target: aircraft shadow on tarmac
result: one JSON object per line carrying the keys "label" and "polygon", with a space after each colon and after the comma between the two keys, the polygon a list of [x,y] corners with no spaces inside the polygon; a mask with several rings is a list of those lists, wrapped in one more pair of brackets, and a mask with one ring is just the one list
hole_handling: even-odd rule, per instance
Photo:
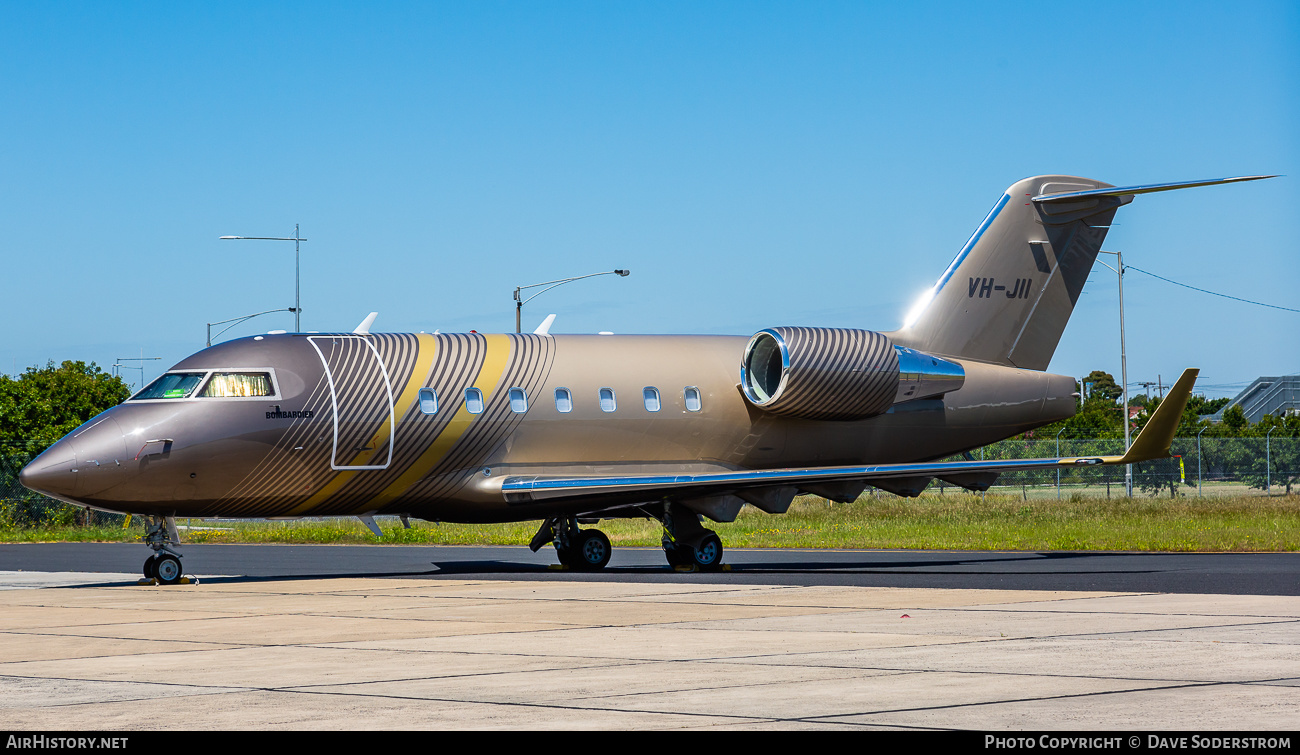
{"label": "aircraft shadow on tarmac", "polygon": [[[995,558],[982,558],[976,555],[937,559],[884,560],[873,558],[854,560],[841,558],[829,559],[804,558],[766,562],[724,560],[725,571],[698,573],[791,574],[856,574],[871,573],[894,574],[911,572],[921,576],[928,574],[961,574],[970,576],[1013,573],[1025,575],[1070,573],[1077,574],[1153,573],[1161,569],[1096,569],[1058,568],[1040,569],[1024,568],[1030,562],[1068,562],[1083,558],[1144,555],[1095,552],[1029,552],[1015,555],[1000,554]],[[509,561],[476,560],[436,562],[437,574],[527,574],[547,572],[559,575],[627,574],[632,575],[695,573],[691,570],[675,570],[665,565],[635,565],[607,567],[599,572],[585,572]],[[1014,569],[996,568],[1014,565]]]}
{"label": "aircraft shadow on tarmac", "polygon": [[[943,558],[908,557],[887,559],[864,553],[860,558],[838,551],[825,557],[804,553],[794,554],[787,552],[763,554],[771,559],[753,560],[749,552],[727,560],[722,571],[700,572],[673,569],[665,564],[634,564],[608,567],[599,571],[572,570],[547,563],[527,563],[515,560],[494,559],[443,560],[429,562],[429,569],[371,571],[362,569],[326,572],[204,576],[200,583],[213,584],[259,583],[302,580],[467,577],[475,576],[570,579],[634,577],[640,579],[709,577],[714,580],[735,576],[793,576],[874,575],[913,576],[918,578],[958,575],[967,578],[1048,575],[1129,575],[1158,573],[1166,570],[1158,568],[1079,569],[1079,559],[1156,556],[1161,554],[1092,552],[1030,552],[1014,554],[1002,553],[987,557],[977,554],[956,554]],[[135,586],[135,581],[107,581],[67,587]],[[786,560],[782,555],[798,556]]]}

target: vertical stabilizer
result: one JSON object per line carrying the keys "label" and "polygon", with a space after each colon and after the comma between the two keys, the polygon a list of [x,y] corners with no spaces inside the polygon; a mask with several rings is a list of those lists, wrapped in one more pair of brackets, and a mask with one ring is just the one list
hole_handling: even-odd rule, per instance
{"label": "vertical stabilizer", "polygon": [[902,329],[889,335],[899,344],[933,353],[1043,371],[1048,365],[1089,274],[1117,208],[1131,201],[1132,195],[1088,195],[1066,202],[1042,202],[1041,196],[1109,189],[1111,185],[1090,179],[1055,175],[1023,179],[1009,187],[931,290],[916,306]]}

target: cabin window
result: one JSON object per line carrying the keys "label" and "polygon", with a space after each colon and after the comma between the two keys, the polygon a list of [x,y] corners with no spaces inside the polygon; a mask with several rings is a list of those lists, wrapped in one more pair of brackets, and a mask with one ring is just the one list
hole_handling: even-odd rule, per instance
{"label": "cabin window", "polygon": [[134,400],[151,399],[170,399],[189,398],[198,387],[206,374],[204,371],[194,373],[170,373],[162,375],[133,397]]}
{"label": "cabin window", "polygon": [[473,414],[479,414],[483,412],[484,408],[484,402],[483,395],[480,389],[476,388],[467,388],[465,391],[465,406],[468,411]]}
{"label": "cabin window", "polygon": [[599,393],[601,410],[608,413],[616,411],[616,398],[613,389],[609,388],[600,388]]}
{"label": "cabin window", "polygon": [[647,412],[657,412],[661,409],[660,395],[656,388],[646,386],[643,390],[643,397],[645,408]]}
{"label": "cabin window", "polygon": [[701,395],[699,389],[693,386],[689,386],[684,389],[685,406],[687,410],[693,412],[699,412],[701,409]]}
{"label": "cabin window", "polygon": [[561,413],[567,413],[571,412],[573,407],[572,402],[572,398],[570,390],[566,388],[557,388],[555,391],[555,402],[557,411]]}
{"label": "cabin window", "polygon": [[219,372],[213,374],[199,395],[203,397],[256,397],[273,396],[274,392],[269,373],[247,373]]}
{"label": "cabin window", "polygon": [[420,411],[424,414],[429,415],[436,414],[438,407],[438,400],[436,392],[432,389],[428,388],[422,388],[419,392],[419,405]]}
{"label": "cabin window", "polygon": [[514,413],[526,413],[528,406],[528,401],[526,391],[518,387],[513,387],[509,389],[509,398],[511,409]]}

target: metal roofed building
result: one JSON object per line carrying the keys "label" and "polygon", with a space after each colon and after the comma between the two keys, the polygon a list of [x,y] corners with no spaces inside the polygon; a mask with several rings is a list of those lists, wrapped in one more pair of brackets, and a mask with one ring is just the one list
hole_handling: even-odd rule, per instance
{"label": "metal roofed building", "polygon": [[1224,412],[1233,405],[1240,405],[1248,421],[1252,423],[1258,423],[1265,414],[1280,416],[1300,413],[1300,375],[1288,376],[1262,376],[1258,378],[1219,411],[1208,417],[1211,422],[1222,422]]}

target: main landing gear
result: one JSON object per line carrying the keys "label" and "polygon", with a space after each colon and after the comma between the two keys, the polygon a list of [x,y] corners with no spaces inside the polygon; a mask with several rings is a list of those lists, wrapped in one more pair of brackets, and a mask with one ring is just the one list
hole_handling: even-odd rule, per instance
{"label": "main landing gear", "polygon": [[612,548],[608,538],[601,530],[591,529],[579,529],[577,520],[573,517],[552,517],[545,521],[530,543],[530,548],[535,552],[548,542],[554,543],[560,563],[574,570],[595,571],[603,569],[608,563],[612,554]]}
{"label": "main landing gear", "polygon": [[[665,503],[642,509],[644,513],[657,519],[663,526],[662,545],[667,562],[671,567],[709,571],[722,570],[723,544],[716,533],[703,527],[699,514],[679,504]],[[535,552],[548,543],[554,543],[560,563],[573,570],[598,571],[608,564],[612,551],[609,539],[603,532],[595,529],[579,529],[577,518],[572,516],[557,516],[546,519],[530,543],[530,548]]]}
{"label": "main landing gear", "polygon": [[722,569],[723,545],[716,533],[703,527],[698,514],[682,506],[669,503],[664,505],[663,513],[660,520],[663,525],[662,545],[668,564],[674,567],[693,567],[701,571],[716,571]]}
{"label": "main landing gear", "polygon": [[149,517],[146,534],[143,540],[155,553],[144,562],[143,575],[146,579],[153,579],[162,584],[175,584],[180,582],[183,576],[180,555],[174,549],[179,547],[179,536],[172,517]]}

